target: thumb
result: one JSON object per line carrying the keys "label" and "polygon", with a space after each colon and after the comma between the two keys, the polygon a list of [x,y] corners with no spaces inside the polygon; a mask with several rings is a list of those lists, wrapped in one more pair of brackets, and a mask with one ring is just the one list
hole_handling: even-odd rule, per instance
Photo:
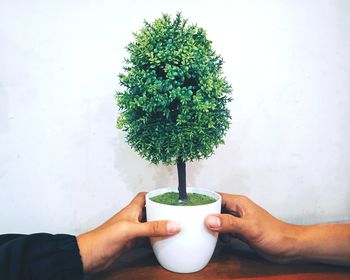
{"label": "thumb", "polygon": [[142,223],[134,224],[134,236],[137,237],[162,237],[169,236],[173,235],[177,233],[181,230],[181,225],[179,222],[173,221],[167,221],[163,220],[161,221],[153,221]]}
{"label": "thumb", "polygon": [[228,214],[219,214],[217,215],[208,215],[205,220],[205,223],[208,228],[213,231],[217,232],[236,233],[241,234],[243,229],[244,224],[241,218],[238,218],[232,215]]}

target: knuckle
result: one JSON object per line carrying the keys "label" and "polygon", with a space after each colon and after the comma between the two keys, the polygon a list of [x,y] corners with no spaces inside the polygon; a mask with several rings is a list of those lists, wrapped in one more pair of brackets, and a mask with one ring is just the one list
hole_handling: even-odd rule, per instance
{"label": "knuckle", "polygon": [[245,195],[240,195],[239,198],[243,201],[247,201],[250,199]]}
{"label": "knuckle", "polygon": [[136,196],[138,197],[142,197],[145,196],[146,192],[138,192]]}
{"label": "knuckle", "polygon": [[233,218],[230,214],[226,214],[222,216],[222,221],[223,225],[222,226],[229,228],[233,228],[235,226],[235,222]]}
{"label": "knuckle", "polygon": [[244,195],[241,195],[240,194],[239,199],[242,204],[248,204],[248,203],[250,204],[252,202],[250,198]]}
{"label": "knuckle", "polygon": [[260,239],[262,233],[260,225],[258,221],[256,220],[253,220],[249,221],[249,235],[251,239],[256,240]]}
{"label": "knuckle", "polygon": [[160,223],[158,222],[152,222],[152,232],[155,233],[160,233],[162,231],[162,227]]}
{"label": "knuckle", "polygon": [[222,221],[222,227],[224,232],[236,233],[240,233],[242,231],[242,227],[240,219],[229,214],[225,214]]}
{"label": "knuckle", "polygon": [[227,220],[227,223],[230,228],[234,228],[236,224],[234,220],[230,215]]}
{"label": "knuckle", "polygon": [[118,223],[118,229],[120,233],[122,236],[126,234],[128,234],[128,230],[130,229],[129,223],[126,221],[121,221],[119,222]]}

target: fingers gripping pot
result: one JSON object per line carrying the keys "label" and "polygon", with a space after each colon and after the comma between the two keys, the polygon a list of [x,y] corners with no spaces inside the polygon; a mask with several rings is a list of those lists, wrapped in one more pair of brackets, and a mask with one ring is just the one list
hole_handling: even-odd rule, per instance
{"label": "fingers gripping pot", "polygon": [[177,206],[161,204],[150,200],[152,197],[169,192],[177,192],[177,188],[163,188],[149,192],[146,196],[146,213],[147,221],[162,220],[171,220],[181,222],[181,231],[173,237],[167,237],[151,238],[151,244],[157,259],[162,266],[168,270],[179,273],[189,273],[198,271],[204,268],[208,263],[214,251],[217,242],[218,234],[212,232],[207,229],[204,222],[205,218],[208,214],[219,214],[221,210],[221,196],[215,192],[210,190],[197,188],[188,188],[188,192],[207,195],[217,200],[213,203],[195,206]]}

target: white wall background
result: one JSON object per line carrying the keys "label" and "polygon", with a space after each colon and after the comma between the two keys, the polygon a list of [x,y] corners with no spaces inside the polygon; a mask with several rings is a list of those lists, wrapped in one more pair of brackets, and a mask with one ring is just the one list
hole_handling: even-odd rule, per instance
{"label": "white wall background", "polygon": [[124,141],[123,134],[114,127],[118,112],[114,99],[114,92],[119,88],[117,76],[126,53],[124,47],[133,39],[132,32],[140,28],[144,19],[151,21],[163,12],[174,13],[181,10],[187,18],[205,28],[216,49],[225,59],[225,73],[234,88],[234,100],[231,105],[233,121],[225,142],[210,159],[189,164],[189,185],[206,187],[226,192],[246,194],[277,216],[291,222],[307,223],[350,220],[350,1],[232,1],[117,1],[113,0],[95,1],[0,0],[0,232],[36,232],[40,231],[78,233],[96,226],[122,207],[139,191],[147,191],[159,186],[176,186],[176,167],[153,166],[134,153]]}

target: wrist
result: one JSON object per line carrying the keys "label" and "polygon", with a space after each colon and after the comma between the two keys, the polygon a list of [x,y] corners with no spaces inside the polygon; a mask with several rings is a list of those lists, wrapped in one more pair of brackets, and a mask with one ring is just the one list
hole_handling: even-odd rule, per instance
{"label": "wrist", "polygon": [[284,223],[284,226],[282,232],[282,239],[280,244],[285,244],[283,252],[282,257],[286,263],[299,262],[303,260],[302,256],[303,256],[304,241],[304,237],[306,229],[305,226],[290,224]]}
{"label": "wrist", "polygon": [[79,235],[76,237],[80,255],[83,266],[83,270],[85,274],[86,273],[90,271],[91,256],[90,243],[89,238],[86,233],[84,234]]}
{"label": "wrist", "polygon": [[290,262],[298,262],[296,263],[315,261],[315,256],[317,256],[318,249],[320,244],[319,245],[320,237],[314,232],[317,232],[317,225],[291,225],[292,230],[291,231],[290,239],[292,240],[290,250]]}

